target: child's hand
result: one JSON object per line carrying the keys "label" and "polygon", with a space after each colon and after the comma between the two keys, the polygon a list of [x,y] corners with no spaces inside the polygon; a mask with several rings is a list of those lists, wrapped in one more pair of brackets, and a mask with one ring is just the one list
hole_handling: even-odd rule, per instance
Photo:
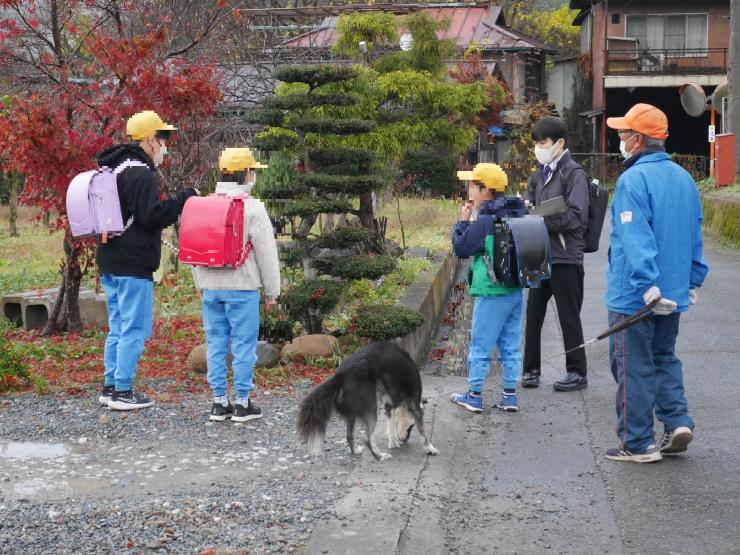
{"label": "child's hand", "polygon": [[266,311],[271,312],[273,312],[277,307],[277,298],[275,297],[271,297],[267,296],[269,297],[265,297],[265,307]]}
{"label": "child's hand", "polygon": [[461,220],[464,221],[469,221],[471,217],[472,213],[473,205],[472,207],[472,202],[468,201],[462,206],[461,213]]}

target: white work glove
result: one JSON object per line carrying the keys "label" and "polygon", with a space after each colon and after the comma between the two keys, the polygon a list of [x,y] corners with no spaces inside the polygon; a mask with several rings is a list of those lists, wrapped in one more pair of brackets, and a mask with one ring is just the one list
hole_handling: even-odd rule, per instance
{"label": "white work glove", "polygon": [[696,304],[698,296],[697,291],[695,288],[691,288],[688,293],[689,299],[689,304],[692,305]]}
{"label": "white work glove", "polygon": [[657,286],[651,286],[643,296],[646,305],[649,304],[657,298],[661,298],[661,299],[652,309],[652,311],[655,315],[662,316],[668,315],[672,313],[676,310],[677,306],[676,302],[666,298],[662,298],[660,290]]}

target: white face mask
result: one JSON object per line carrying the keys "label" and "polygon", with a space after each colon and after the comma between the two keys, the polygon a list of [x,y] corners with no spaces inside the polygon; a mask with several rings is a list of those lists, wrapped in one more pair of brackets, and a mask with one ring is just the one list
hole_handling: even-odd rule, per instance
{"label": "white face mask", "polygon": [[160,143],[160,147],[157,154],[153,157],[153,161],[155,165],[156,166],[160,166],[162,163],[167,153],[167,146],[162,143]]}
{"label": "white face mask", "polygon": [[545,165],[550,164],[554,160],[558,153],[561,147],[560,147],[559,141],[554,143],[551,147],[541,147],[536,144],[534,150],[536,158],[540,164]]}
{"label": "white face mask", "polygon": [[620,140],[620,151],[622,155],[625,160],[629,159],[632,155],[632,152],[627,151],[627,143],[631,141],[636,135],[631,136],[627,141]]}

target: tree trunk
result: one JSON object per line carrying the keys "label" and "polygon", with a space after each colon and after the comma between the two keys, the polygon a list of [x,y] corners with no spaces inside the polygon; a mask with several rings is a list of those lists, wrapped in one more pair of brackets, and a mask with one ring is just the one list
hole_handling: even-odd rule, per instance
{"label": "tree trunk", "polygon": [[366,228],[371,230],[375,230],[374,221],[375,217],[373,203],[372,193],[362,193],[359,198],[360,202],[359,215],[361,225]]}
{"label": "tree trunk", "polygon": [[83,326],[80,313],[79,302],[79,292],[82,275],[79,260],[83,247],[72,239],[69,229],[66,229],[63,246],[65,254],[65,262],[62,273],[62,282],[57,299],[53,307],[47,323],[43,331],[43,335],[50,335],[56,332],[64,331],[71,332],[79,332],[83,330]]}
{"label": "tree trunk", "polygon": [[9,231],[11,237],[18,237],[19,235],[17,227],[18,197],[18,191],[15,182],[12,181],[9,202]]}

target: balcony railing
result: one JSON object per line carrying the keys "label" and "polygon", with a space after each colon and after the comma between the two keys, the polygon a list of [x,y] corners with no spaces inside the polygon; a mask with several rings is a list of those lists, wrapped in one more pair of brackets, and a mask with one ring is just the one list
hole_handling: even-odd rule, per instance
{"label": "balcony railing", "polygon": [[723,74],[727,72],[728,66],[728,49],[649,49],[609,50],[605,51],[606,69],[605,74],[610,75],[661,74],[673,75],[690,74]]}

